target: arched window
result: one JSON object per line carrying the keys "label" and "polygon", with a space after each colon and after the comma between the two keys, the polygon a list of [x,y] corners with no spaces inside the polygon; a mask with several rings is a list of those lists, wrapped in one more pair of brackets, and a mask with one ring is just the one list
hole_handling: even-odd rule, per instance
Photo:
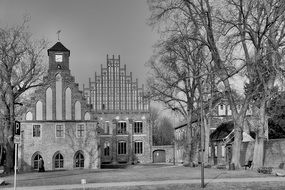
{"label": "arched window", "polygon": [[26,120],[33,120],[33,116],[32,112],[28,111],[30,112],[27,112],[26,116]]}
{"label": "arched window", "polygon": [[52,120],[52,108],[53,110],[52,101],[53,101],[52,96],[52,89],[49,87],[46,91],[46,120]]}
{"label": "arched window", "polygon": [[76,101],[75,106],[75,120],[81,120],[81,103],[78,101]]}
{"label": "arched window", "polygon": [[84,116],[84,120],[90,120],[91,118],[90,113],[88,112],[86,112]]}
{"label": "arched window", "polygon": [[71,96],[72,98],[71,93],[71,89],[68,87],[65,92],[66,100],[64,101],[66,101],[65,105],[66,109],[65,107],[66,117],[65,115],[66,119],[67,120],[71,120],[72,118],[72,108],[71,104],[72,100],[71,102],[72,99]]}
{"label": "arched window", "polygon": [[64,166],[64,161],[63,157],[61,153],[56,153],[54,157],[54,168],[56,169],[65,167]]}
{"label": "arched window", "polygon": [[36,120],[42,120],[43,118],[43,105],[41,101],[38,101],[36,104]]}
{"label": "arched window", "polygon": [[57,74],[56,77],[56,120],[62,120],[62,99],[63,101],[62,94],[62,88],[63,84],[62,77],[60,74]]}
{"label": "arched window", "polygon": [[39,153],[35,153],[32,158],[32,165],[33,169],[37,170],[38,168],[39,170],[39,164],[40,160],[42,157]]}
{"label": "arched window", "polygon": [[76,169],[77,168],[84,168],[84,157],[82,152],[80,151],[78,151],[75,155],[74,160]]}

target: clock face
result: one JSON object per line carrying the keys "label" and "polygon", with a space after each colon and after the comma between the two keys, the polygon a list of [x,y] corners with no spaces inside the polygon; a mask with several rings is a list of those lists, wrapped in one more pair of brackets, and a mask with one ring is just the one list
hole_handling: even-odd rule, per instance
{"label": "clock face", "polygon": [[55,55],[55,61],[58,62],[62,62],[62,55]]}

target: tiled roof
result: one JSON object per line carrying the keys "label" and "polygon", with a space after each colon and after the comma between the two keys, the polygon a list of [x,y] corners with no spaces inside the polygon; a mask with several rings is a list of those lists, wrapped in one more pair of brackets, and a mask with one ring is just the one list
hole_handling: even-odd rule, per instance
{"label": "tiled roof", "polygon": [[61,42],[57,42],[56,44],[46,51],[48,51],[48,56],[49,54],[49,52],[52,51],[67,52],[71,53],[69,52],[71,51],[67,49]]}
{"label": "tiled roof", "polygon": [[224,123],[223,123],[217,127],[217,129],[210,135],[210,139],[213,140],[222,140],[230,134],[234,128],[234,124],[233,121],[228,122]]}

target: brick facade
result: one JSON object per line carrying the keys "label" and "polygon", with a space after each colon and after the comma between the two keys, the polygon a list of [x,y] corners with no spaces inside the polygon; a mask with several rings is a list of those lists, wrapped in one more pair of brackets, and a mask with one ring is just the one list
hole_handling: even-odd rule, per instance
{"label": "brick facade", "polygon": [[[45,170],[83,168],[100,168],[101,163],[114,164],[126,163],[130,164],[136,162],[144,163],[151,162],[152,158],[151,153],[151,128],[148,121],[149,114],[148,107],[149,102],[145,107],[146,100],[142,101],[143,94],[137,84],[132,86],[132,90],[136,90],[135,97],[130,97],[130,109],[122,110],[108,109],[104,110],[104,106],[100,110],[96,109],[95,104],[87,94],[80,91],[74,77],[70,75],[69,62],[70,51],[58,41],[53,47],[48,50],[49,62],[48,72],[44,79],[46,85],[36,90],[33,96],[31,105],[27,109],[23,117],[22,124],[21,142],[19,146],[19,168],[26,171],[38,168],[37,162],[40,157],[45,161]],[[113,103],[113,108],[122,108],[122,106],[114,106],[123,102]],[[118,98],[115,97],[112,99],[117,102]],[[138,131],[134,125],[140,126]],[[124,73],[126,73],[126,67],[124,67]],[[133,106],[136,102],[138,106]],[[125,104],[124,108],[129,108]],[[113,95],[118,92],[114,91]],[[122,88],[120,85],[120,93]]]}
{"label": "brick facade", "polygon": [[[97,131],[97,121],[94,114],[84,97],[82,92],[78,88],[78,84],[75,83],[74,77],[70,75],[69,64],[69,57],[70,51],[63,46],[59,41],[53,47],[48,50],[49,60],[49,66],[47,75],[44,78],[46,85],[36,90],[32,99],[32,104],[27,109],[27,111],[23,118],[22,124],[21,143],[19,147],[19,168],[26,171],[28,170],[37,169],[37,162],[40,157],[45,161],[45,170],[82,168],[98,168],[100,164],[99,150],[99,139]],[[56,61],[56,55],[60,55],[61,59]],[[77,163],[81,160],[81,164]]]}

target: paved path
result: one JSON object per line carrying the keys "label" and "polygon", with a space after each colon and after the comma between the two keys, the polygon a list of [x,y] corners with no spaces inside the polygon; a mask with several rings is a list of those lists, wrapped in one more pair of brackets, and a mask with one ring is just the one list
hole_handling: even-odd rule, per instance
{"label": "paved path", "polygon": [[[193,179],[189,180],[176,180],[154,181],[145,181],[125,182],[121,182],[99,183],[90,183],[85,185],[85,188],[90,188],[111,187],[115,187],[134,186],[153,185],[157,185],[178,184],[198,184],[201,182],[200,179]],[[283,182],[285,181],[285,177],[260,177],[256,178],[232,178],[210,179],[205,179],[205,183],[217,183],[222,182],[237,183],[242,182],[246,183],[251,182]],[[17,187],[17,190],[46,190],[67,189],[78,189],[84,187],[80,184],[69,184],[67,185],[45,186],[37,186],[21,187]],[[8,188],[1,188],[1,190],[11,190],[14,188],[12,187]]]}

